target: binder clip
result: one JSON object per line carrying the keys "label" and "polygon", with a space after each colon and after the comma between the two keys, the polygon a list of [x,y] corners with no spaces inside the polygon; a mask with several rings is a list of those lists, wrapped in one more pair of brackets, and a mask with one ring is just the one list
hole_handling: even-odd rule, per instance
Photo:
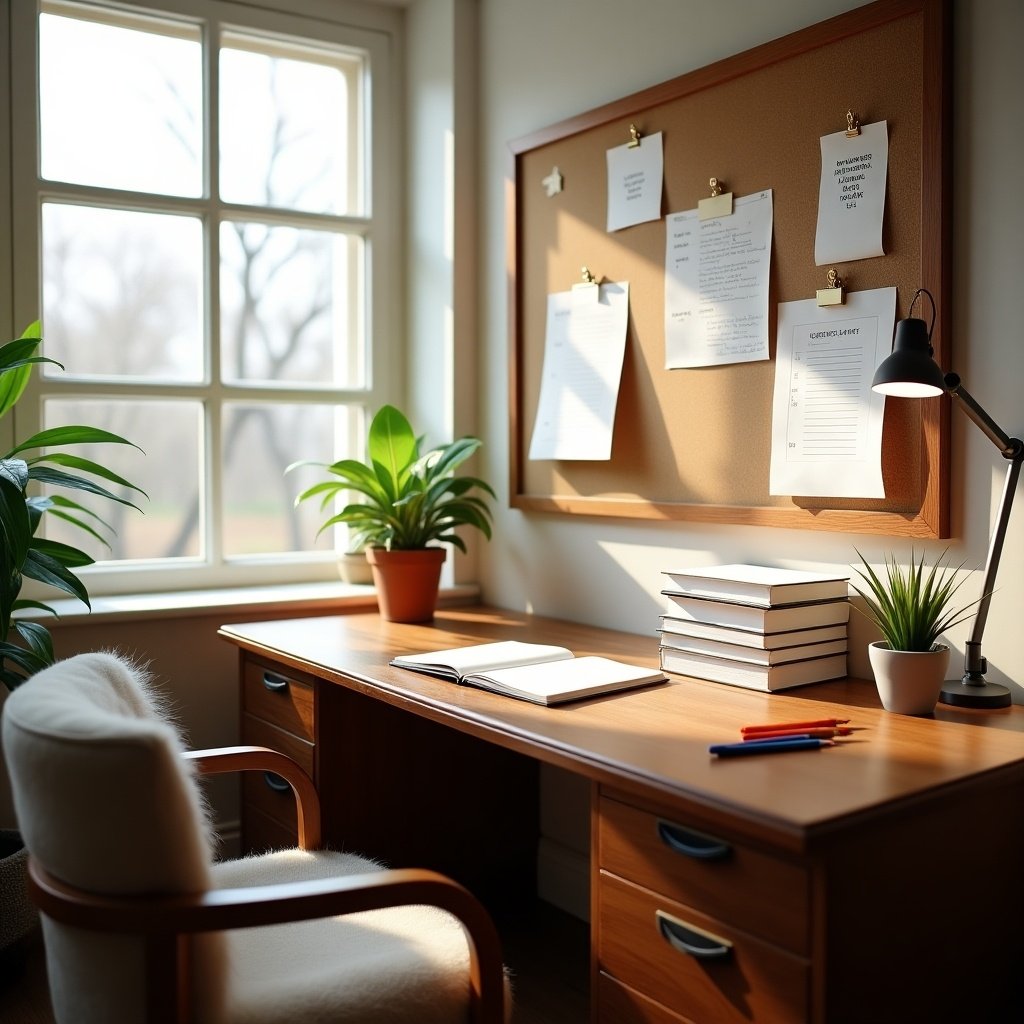
{"label": "binder clip", "polygon": [[733,212],[733,192],[722,193],[720,187],[722,183],[715,177],[710,177],[709,183],[711,190],[711,197],[698,201],[698,217],[701,221],[718,217],[730,216]]}
{"label": "binder clip", "polygon": [[638,148],[641,144],[641,138],[640,133],[634,123],[631,123],[629,127],[630,140],[627,144],[627,148]]}
{"label": "binder clip", "polygon": [[846,138],[855,138],[861,134],[859,120],[852,110],[848,110],[846,115],[847,123],[845,134]]}
{"label": "binder clip", "polygon": [[541,184],[544,186],[547,197],[552,197],[559,193],[563,190],[564,179],[557,165],[552,168],[551,173],[542,179]]}
{"label": "binder clip", "polygon": [[581,266],[581,273],[582,280],[572,286],[573,299],[574,303],[585,302],[599,303],[600,293],[599,280],[592,273],[587,266]]}
{"label": "binder clip", "polygon": [[816,293],[816,300],[819,307],[845,304],[844,288],[842,282],[834,268],[830,268],[826,274],[827,287],[823,289],[818,289]]}

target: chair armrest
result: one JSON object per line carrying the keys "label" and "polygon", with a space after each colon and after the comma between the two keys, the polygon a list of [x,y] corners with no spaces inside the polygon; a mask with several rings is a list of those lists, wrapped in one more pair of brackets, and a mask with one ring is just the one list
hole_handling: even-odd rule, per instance
{"label": "chair armrest", "polygon": [[445,875],[422,869],[383,870],[369,874],[234,889],[212,890],[202,894],[167,897],[113,897],[90,893],[61,882],[29,858],[29,889],[39,909],[54,920],[85,929],[145,935],[215,931],[270,925],[408,905],[431,905],[453,914],[462,925],[470,949],[470,978],[473,997],[473,1020],[483,1024],[500,1024],[504,1019],[504,982],[500,937],[487,911],[469,891]]}
{"label": "chair armrest", "polygon": [[233,771],[271,771],[288,781],[296,800],[298,845],[302,850],[319,849],[322,839],[320,800],[312,779],[293,759],[284,754],[266,747],[252,746],[236,746],[222,748],[188,751],[183,753],[183,758],[195,763],[201,774],[214,774]]}

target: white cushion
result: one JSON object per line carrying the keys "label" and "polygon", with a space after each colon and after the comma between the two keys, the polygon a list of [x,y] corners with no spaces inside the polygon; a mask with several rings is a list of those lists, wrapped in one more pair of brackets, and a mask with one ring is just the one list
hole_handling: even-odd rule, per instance
{"label": "white cushion", "polygon": [[[182,745],[178,732],[167,720],[144,672],[111,654],[89,653],[64,660],[30,678],[9,696],[4,705],[3,740],[19,825],[31,856],[57,878],[88,891],[105,894],[197,893],[209,890],[212,835],[191,764],[181,757]],[[103,1024],[143,1019],[142,945],[135,937],[81,931],[43,917],[51,995],[57,1022],[72,1024]],[[222,936],[214,934],[197,937],[194,957],[196,998],[216,1008],[222,988]]]}
{"label": "white cushion", "polygon": [[[447,1024],[468,1019],[468,944],[457,919],[434,907],[410,906],[257,929],[242,929],[228,933],[227,1018],[234,1024],[326,1024],[372,1021],[376,1024]],[[378,870],[380,865],[354,854],[287,850],[215,865],[213,871],[215,888],[245,887],[366,873]]]}

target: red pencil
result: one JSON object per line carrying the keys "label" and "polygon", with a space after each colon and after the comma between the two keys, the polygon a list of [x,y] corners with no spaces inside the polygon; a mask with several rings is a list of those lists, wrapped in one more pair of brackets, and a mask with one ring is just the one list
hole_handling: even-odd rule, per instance
{"label": "red pencil", "polygon": [[784,738],[796,736],[804,736],[814,738],[829,739],[839,736],[849,735],[854,731],[847,727],[811,727],[807,728],[794,728],[742,733],[743,741],[753,741],[772,738]]}
{"label": "red pencil", "polygon": [[847,724],[851,720],[831,718],[818,720],[745,726],[740,729],[743,735],[784,730],[789,731],[801,731],[811,728],[833,728]]}

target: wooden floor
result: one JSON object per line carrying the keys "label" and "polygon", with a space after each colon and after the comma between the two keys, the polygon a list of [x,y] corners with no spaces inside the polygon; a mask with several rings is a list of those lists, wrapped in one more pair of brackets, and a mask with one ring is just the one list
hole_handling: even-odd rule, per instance
{"label": "wooden floor", "polygon": [[[513,1024],[586,1024],[589,1012],[588,993],[588,925],[542,902],[522,914],[500,922],[504,946],[504,958],[512,977],[514,1000]],[[47,989],[41,933],[37,931],[0,955],[0,1020],[5,1024],[54,1024]]]}

